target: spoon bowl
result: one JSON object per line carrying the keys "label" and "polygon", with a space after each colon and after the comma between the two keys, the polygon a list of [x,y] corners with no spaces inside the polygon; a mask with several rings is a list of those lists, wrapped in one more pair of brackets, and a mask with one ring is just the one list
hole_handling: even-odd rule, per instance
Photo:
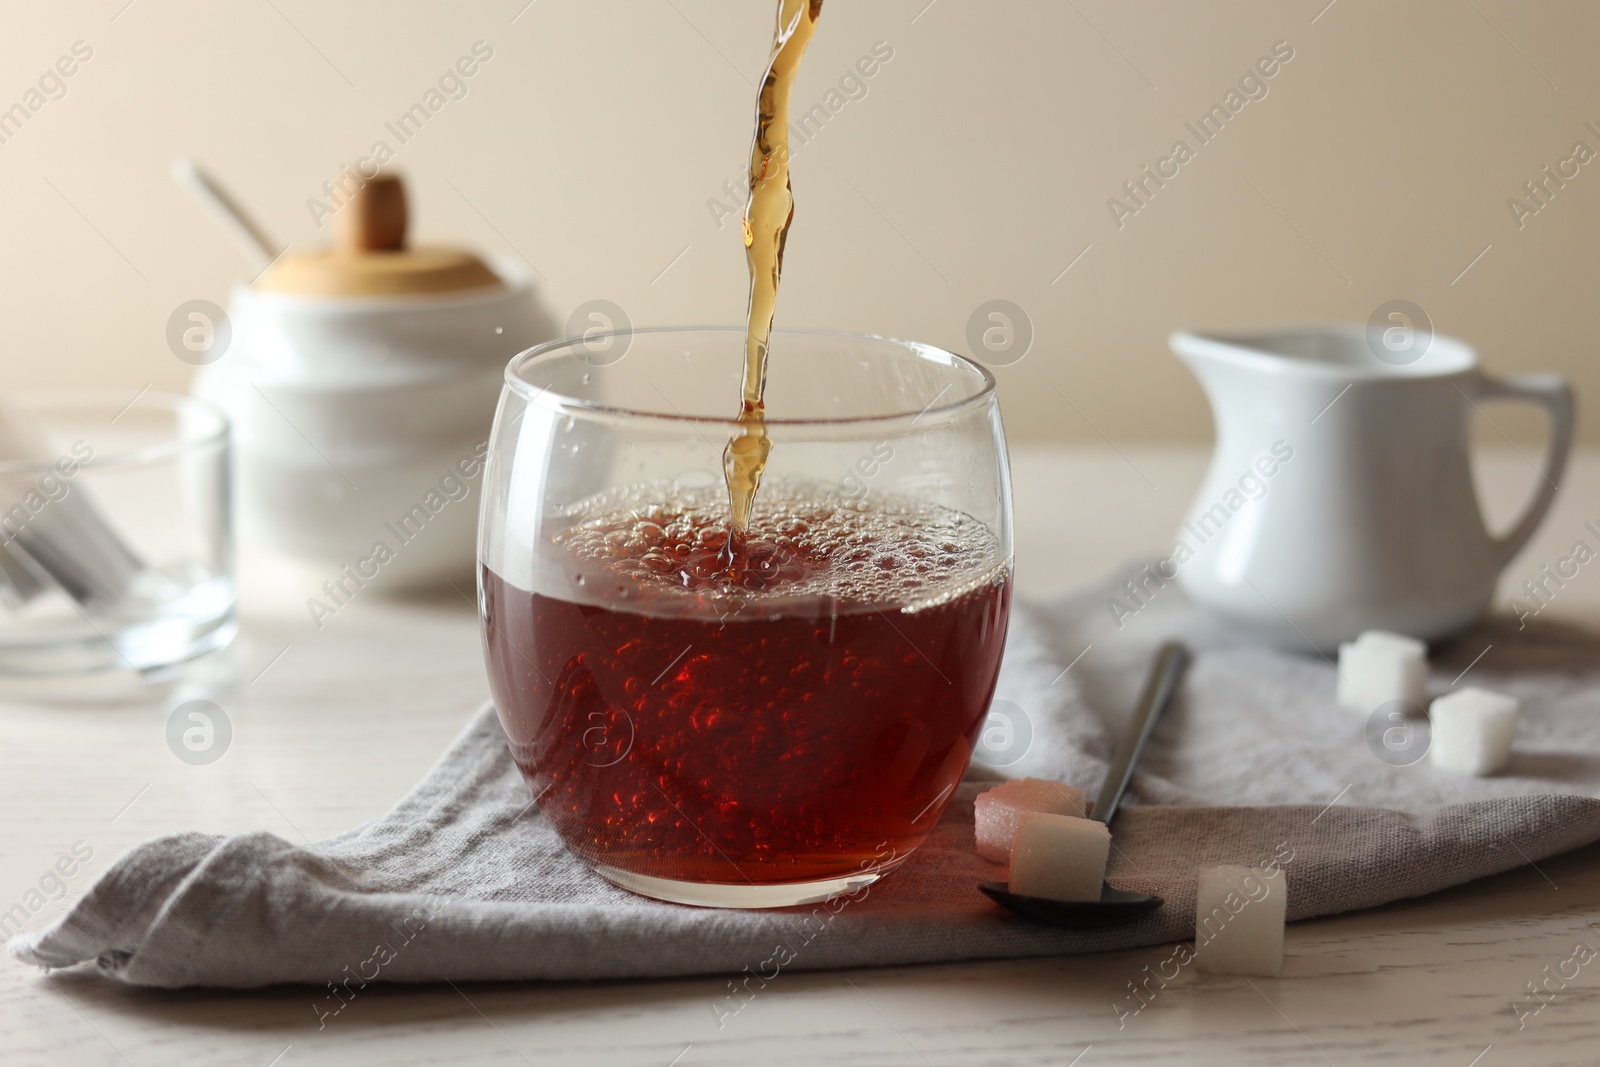
{"label": "spoon bowl", "polygon": [[1132,921],[1162,906],[1164,901],[1161,897],[1116,888],[1103,882],[1100,899],[1093,901],[1063,901],[1011,893],[1006,882],[989,882],[978,885],[980,890],[998,903],[1030,919],[1052,925],[1070,928],[1090,928],[1119,925]]}

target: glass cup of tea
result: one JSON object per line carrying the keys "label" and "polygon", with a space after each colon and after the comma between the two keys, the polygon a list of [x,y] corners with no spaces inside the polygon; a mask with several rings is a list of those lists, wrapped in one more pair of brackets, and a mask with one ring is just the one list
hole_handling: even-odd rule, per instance
{"label": "glass cup of tea", "polygon": [[729,326],[594,333],[533,348],[510,362],[490,444],[480,526],[480,609],[492,693],[512,754],[542,813],[570,848],[612,883],[653,898],[705,906],[776,907],[817,901],[867,885],[905,860],[934,827],[967,767],[996,683],[1008,620],[1012,570],[1011,504],[1006,453],[993,376],[972,361],[925,344],[835,333],[778,331],[772,339],[765,430],[772,447],[746,538],[732,539],[722,456],[737,422],[743,331]]}

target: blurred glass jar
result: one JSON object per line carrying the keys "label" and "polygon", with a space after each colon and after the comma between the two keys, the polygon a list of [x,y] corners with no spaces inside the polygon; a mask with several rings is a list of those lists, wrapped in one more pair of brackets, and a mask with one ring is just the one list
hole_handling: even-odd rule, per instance
{"label": "blurred glass jar", "polygon": [[144,676],[226,645],[236,633],[228,422],[216,406],[195,398],[144,391],[130,401],[126,393],[103,390],[51,390],[0,396],[0,677],[37,679],[132,671]]}

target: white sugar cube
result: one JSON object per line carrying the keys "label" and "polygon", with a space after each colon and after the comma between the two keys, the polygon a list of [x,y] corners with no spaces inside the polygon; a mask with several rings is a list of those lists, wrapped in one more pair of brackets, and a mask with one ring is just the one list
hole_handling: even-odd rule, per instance
{"label": "white sugar cube", "polygon": [[980,794],[975,801],[975,827],[978,852],[984,859],[1007,864],[1011,858],[1013,841],[1023,815],[1030,812],[1082,816],[1087,815],[1083,790],[1050,780],[1027,778],[1010,780]]}
{"label": "white sugar cube", "polygon": [[1196,965],[1200,970],[1220,974],[1274,976],[1281,972],[1286,914],[1286,886],[1283,870],[1239,866],[1219,866],[1199,869],[1196,909],[1195,938]]}
{"label": "white sugar cube", "polygon": [[1477,687],[1467,687],[1434,700],[1429,710],[1431,725],[1429,756],[1433,766],[1447,771],[1475,775],[1491,774],[1503,768],[1509,759],[1520,706],[1516,698]]}
{"label": "white sugar cube", "polygon": [[1401,635],[1382,631],[1365,631],[1353,642],[1340,645],[1337,699],[1340,706],[1363,716],[1369,716],[1379,707],[1392,701],[1406,701],[1421,709],[1425,695],[1426,667],[1426,645],[1421,641]]}
{"label": "white sugar cube", "polygon": [[1031,812],[1023,815],[1016,836],[1011,858],[1009,889],[1013,893],[1065,901],[1099,900],[1110,850],[1110,831],[1103,823],[1076,816]]}

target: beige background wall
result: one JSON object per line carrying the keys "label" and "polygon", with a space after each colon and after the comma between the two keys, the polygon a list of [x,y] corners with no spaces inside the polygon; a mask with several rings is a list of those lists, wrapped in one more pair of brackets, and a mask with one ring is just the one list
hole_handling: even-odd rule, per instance
{"label": "beige background wall", "polygon": [[[1366,316],[1391,297],[1416,301],[1439,329],[1476,341],[1494,370],[1557,369],[1600,398],[1592,314],[1600,231],[1600,163],[1588,165],[1519,229],[1505,202],[1582,140],[1600,152],[1600,68],[1594,63],[1600,5],[1499,0],[1210,2],[829,0],[796,96],[815,104],[880,40],[894,55],[795,157],[798,209],[779,321],[911,336],[964,350],[967,317],[985,299],[1007,298],[1027,310],[1037,335],[1028,357],[999,371],[1011,434],[1024,439],[1204,439],[1210,424],[1199,392],[1164,348],[1174,326]],[[707,203],[746,160],[754,82],[764,63],[773,14],[764,0],[498,0],[478,3],[144,0],[42,5],[9,0],[0,41],[0,108],[10,105],[80,39],[94,54],[0,151],[0,358],[5,386],[97,382],[182,388],[191,372],[164,344],[168,313],[196,296],[221,302],[246,263],[167,176],[168,160],[187,152],[222,176],[280,239],[305,248],[322,240],[306,204],[336,165],[387,139],[410,182],[420,234],[531,258],[558,319],[595,296],[617,301],[640,323],[737,320],[746,286],[736,220],[719,228]],[[1209,144],[1119,229],[1106,202],[1186,131],[1280,40],[1294,56]],[[494,58],[404,147],[384,129],[481,38]],[[1518,435],[1538,425],[1496,413],[1496,421]],[[707,387],[736,393],[734,369]]]}

